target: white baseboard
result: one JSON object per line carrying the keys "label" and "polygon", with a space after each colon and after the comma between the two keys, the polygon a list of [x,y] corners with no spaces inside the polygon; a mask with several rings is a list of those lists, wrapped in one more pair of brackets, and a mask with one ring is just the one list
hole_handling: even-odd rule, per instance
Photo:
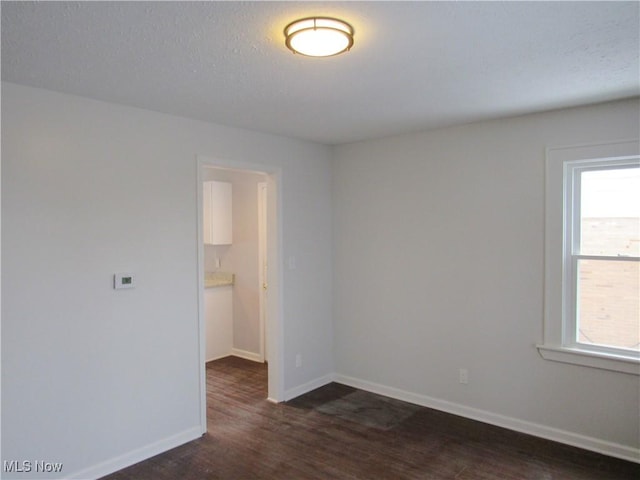
{"label": "white baseboard", "polygon": [[231,353],[227,353],[225,354],[216,356],[205,360],[205,363],[222,359],[232,355]]}
{"label": "white baseboard", "polygon": [[320,377],[306,383],[285,391],[283,401],[288,401],[290,400],[334,381],[334,374],[327,374],[327,375]]}
{"label": "white baseboard", "polygon": [[202,436],[202,430],[201,426],[197,426],[167,438],[137,449],[75,473],[65,477],[71,479],[96,479],[107,475],[139,462],[147,459],[198,438]]}
{"label": "white baseboard", "polygon": [[[284,402],[334,381],[352,387],[456,415],[573,446],[640,464],[640,449],[635,448],[542,425],[509,417],[435,398],[340,374],[328,374],[285,391]],[[72,474],[66,477],[70,479],[94,479],[102,477],[203,436],[201,426],[197,426],[177,434]]]}
{"label": "white baseboard", "polygon": [[206,359],[205,363],[222,359],[230,356],[234,356],[245,359],[261,363],[265,363],[264,362],[260,355],[256,353],[243,350],[239,349],[232,348],[230,352],[225,354],[221,355],[208,359]]}
{"label": "white baseboard", "polygon": [[239,349],[232,348],[231,355],[253,361],[255,362],[264,363],[264,361],[260,354]]}
{"label": "white baseboard", "polygon": [[438,410],[512,430],[603,454],[633,462],[640,463],[640,449],[635,448],[543,425],[521,420],[431,397],[339,374],[333,375],[333,381],[360,389],[426,407]]}

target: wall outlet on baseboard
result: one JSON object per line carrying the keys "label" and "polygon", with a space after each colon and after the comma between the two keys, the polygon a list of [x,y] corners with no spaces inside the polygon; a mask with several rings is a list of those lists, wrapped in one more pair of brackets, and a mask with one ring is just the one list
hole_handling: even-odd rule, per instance
{"label": "wall outlet on baseboard", "polygon": [[302,366],[302,356],[299,352],[295,357],[295,364],[296,368],[298,368]]}
{"label": "wall outlet on baseboard", "polygon": [[459,383],[462,384],[468,384],[469,377],[468,374],[468,369],[464,368],[460,368],[459,371]]}

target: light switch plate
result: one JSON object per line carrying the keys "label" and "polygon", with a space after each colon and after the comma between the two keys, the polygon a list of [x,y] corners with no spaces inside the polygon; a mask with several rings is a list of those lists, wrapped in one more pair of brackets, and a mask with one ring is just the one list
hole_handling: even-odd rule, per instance
{"label": "light switch plate", "polygon": [[135,276],[131,273],[115,273],[114,276],[114,289],[126,289],[135,287]]}

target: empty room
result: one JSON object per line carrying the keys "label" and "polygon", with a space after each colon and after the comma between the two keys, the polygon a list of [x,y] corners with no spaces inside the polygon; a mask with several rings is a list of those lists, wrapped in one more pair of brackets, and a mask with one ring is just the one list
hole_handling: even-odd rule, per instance
{"label": "empty room", "polygon": [[640,2],[450,2],[446,1],[280,2],[28,2],[1,1],[1,479],[538,479],[617,480],[640,479]]}

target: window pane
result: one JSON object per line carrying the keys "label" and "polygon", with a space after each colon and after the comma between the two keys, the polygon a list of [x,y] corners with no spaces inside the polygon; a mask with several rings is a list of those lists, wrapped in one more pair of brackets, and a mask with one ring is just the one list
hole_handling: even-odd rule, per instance
{"label": "window pane", "polygon": [[577,338],[579,343],[607,346],[636,350],[640,350],[640,300],[639,296],[640,278],[640,261],[578,260],[578,267]]}
{"label": "window pane", "polygon": [[640,168],[623,168],[619,169],[586,171],[581,173],[581,203],[580,254],[585,255],[632,256],[640,256]]}

